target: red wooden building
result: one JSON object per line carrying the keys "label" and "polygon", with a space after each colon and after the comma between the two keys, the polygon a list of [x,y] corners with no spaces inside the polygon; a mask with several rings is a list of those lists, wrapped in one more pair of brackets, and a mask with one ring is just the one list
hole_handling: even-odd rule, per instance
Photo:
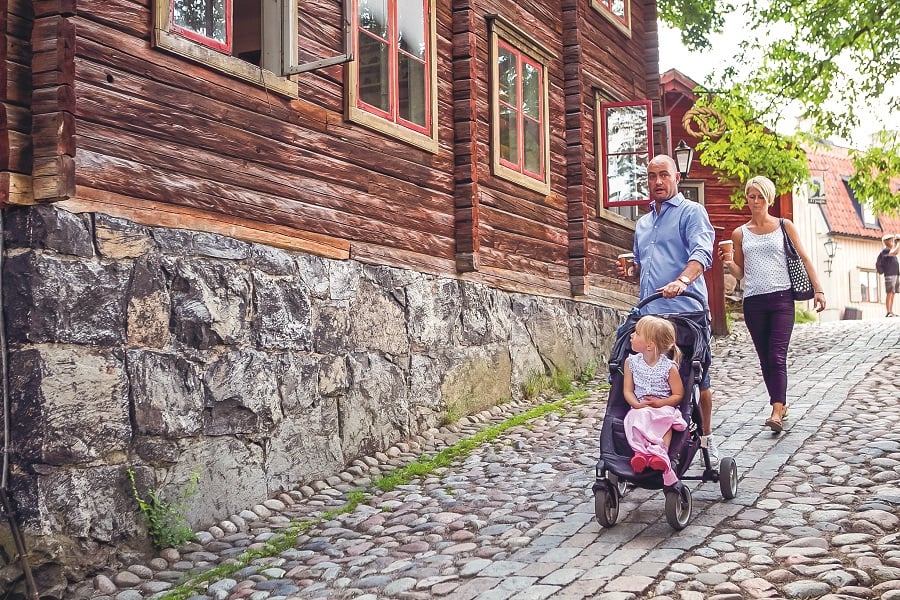
{"label": "red wooden building", "polygon": [[[682,182],[681,189],[685,195],[704,204],[716,233],[716,243],[730,238],[732,231],[750,218],[749,208],[736,209],[731,206],[730,198],[735,186],[743,186],[742,182],[719,180],[712,167],[701,164],[700,153],[696,153],[688,177]],[[690,117],[685,121],[686,114],[695,106],[698,84],[674,68],[660,75],[662,112],[664,117],[657,126],[655,140],[669,140],[669,147],[675,147],[682,139],[692,148],[699,140],[695,135],[697,127],[691,124]],[[713,266],[705,275],[709,291],[714,334],[723,334],[727,332],[725,317],[724,276],[722,263],[714,259]],[[791,219],[792,194],[785,194],[777,199],[771,214]]]}
{"label": "red wooden building", "polygon": [[655,1],[641,0],[619,3],[597,0],[510,3],[487,0],[426,0],[398,17],[397,2],[329,1],[307,5],[297,0],[204,0],[5,0],[2,105],[0,205],[54,202],[72,212],[101,212],[142,223],[210,231],[335,258],[348,258],[467,277],[506,289],[628,304],[632,288],[610,277],[613,256],[630,245],[631,224],[604,209],[603,189],[604,167],[608,131],[598,126],[603,104],[643,101],[630,121],[611,113],[617,136],[627,124],[628,142],[638,142],[619,164],[639,164],[649,152],[647,138],[635,126],[659,114]]}

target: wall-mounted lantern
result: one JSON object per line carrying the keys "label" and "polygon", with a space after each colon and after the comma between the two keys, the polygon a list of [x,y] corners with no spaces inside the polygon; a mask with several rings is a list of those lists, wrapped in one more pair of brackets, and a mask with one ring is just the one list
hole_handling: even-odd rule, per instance
{"label": "wall-mounted lantern", "polygon": [[830,276],[832,271],[832,263],[837,249],[837,245],[833,238],[829,237],[823,243],[826,255],[825,264],[825,273]]}
{"label": "wall-mounted lantern", "polygon": [[675,162],[682,179],[686,179],[688,176],[693,158],[694,153],[694,149],[687,145],[684,140],[680,140],[673,152]]}

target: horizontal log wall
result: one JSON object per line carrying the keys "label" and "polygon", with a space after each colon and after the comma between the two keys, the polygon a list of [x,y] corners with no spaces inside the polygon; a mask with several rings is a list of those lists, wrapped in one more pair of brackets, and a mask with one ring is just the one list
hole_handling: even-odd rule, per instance
{"label": "horizontal log wall", "polygon": [[[217,215],[224,228],[255,223],[304,240],[312,233],[333,239],[332,248],[347,246],[353,258],[442,273],[455,273],[507,289],[566,296],[584,291],[570,280],[571,272],[609,275],[608,260],[630,244],[628,229],[614,222],[597,222],[593,113],[594,81],[587,81],[575,98],[582,98],[580,160],[567,145],[565,70],[569,67],[563,46],[562,5],[539,2],[437,1],[438,151],[435,155],[343,120],[343,67],[337,66],[297,76],[299,99],[291,100],[151,47],[151,0],[79,0],[77,15],[66,20],[78,31],[74,67],[77,201],[82,210],[110,210],[153,225],[154,206],[169,205],[179,215]],[[491,174],[487,17],[495,13],[520,26],[553,54],[549,67],[551,193],[543,196]],[[634,36],[629,40],[585,2],[570,2],[581,55],[574,73],[592,72],[597,80],[630,98],[647,97],[645,55],[642,45],[641,3],[634,2]],[[301,61],[325,58],[342,52],[341,2],[318,0],[304,5],[299,27]],[[184,227],[209,227],[209,221],[186,219]],[[573,189],[577,227],[571,221]],[[573,247],[579,260],[571,262]]]}
{"label": "horizontal log wall", "polygon": [[[75,64],[78,138],[77,177],[80,210],[110,210],[152,225],[152,206],[167,204],[184,217],[183,228],[210,227],[193,219],[205,214],[218,216],[224,230],[235,225],[245,232],[253,221],[258,228],[306,239],[315,233],[318,243],[349,250],[358,259],[407,266],[429,272],[453,271],[454,228],[448,128],[442,131],[442,148],[437,156],[343,121],[340,81],[332,76],[336,70],[300,76],[300,99],[291,100],[150,47],[151,2],[117,2],[118,10],[111,15],[103,1],[80,1],[78,15],[73,20],[79,34]],[[330,16],[336,36],[340,13],[333,2],[309,8]],[[331,56],[340,50],[340,40],[327,40],[314,46]],[[309,246],[307,250],[321,254],[320,248]]]}

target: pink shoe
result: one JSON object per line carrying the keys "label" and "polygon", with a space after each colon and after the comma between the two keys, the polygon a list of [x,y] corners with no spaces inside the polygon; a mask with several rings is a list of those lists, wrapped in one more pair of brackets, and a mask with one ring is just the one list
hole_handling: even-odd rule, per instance
{"label": "pink shoe", "polygon": [[651,469],[660,471],[664,471],[668,469],[668,464],[665,460],[658,456],[651,456],[648,464]]}
{"label": "pink shoe", "polygon": [[648,465],[647,456],[642,454],[635,454],[631,460],[631,466],[635,473],[641,473],[646,469]]}

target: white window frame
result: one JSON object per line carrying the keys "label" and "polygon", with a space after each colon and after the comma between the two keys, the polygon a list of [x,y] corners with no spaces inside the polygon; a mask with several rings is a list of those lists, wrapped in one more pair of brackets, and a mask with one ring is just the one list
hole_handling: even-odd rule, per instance
{"label": "white window frame", "polygon": [[860,203],[862,214],[862,219],[864,227],[868,228],[877,229],[879,226],[879,222],[877,216],[868,203]]}
{"label": "white window frame", "polygon": [[[882,286],[883,276],[877,274],[873,269],[863,268],[858,268],[857,281],[856,285],[858,286],[859,302],[873,304],[880,304],[883,300]],[[870,285],[866,285],[872,295],[870,290],[874,289],[875,294],[875,299],[862,299],[862,280],[864,276],[869,284],[874,280],[874,288]]]}
{"label": "white window frame", "polygon": [[591,7],[595,10],[609,21],[627,37],[632,38],[631,4],[631,0],[623,0],[624,12],[623,16],[616,15],[604,2],[596,0],[591,0]]}
{"label": "white window frame", "polygon": [[[705,180],[700,180],[684,179],[679,184],[679,190],[687,199],[692,200],[696,199],[697,202],[701,205],[705,205]],[[687,189],[693,191],[692,197],[684,193]]]}
{"label": "white window frame", "polygon": [[[672,156],[671,116],[664,116],[662,117],[653,117],[652,122],[653,141],[652,142],[652,155],[663,154]],[[663,144],[658,148],[656,146],[659,141],[659,137],[662,137]],[[662,132],[661,136],[656,135],[657,131]]]}
{"label": "white window frame", "polygon": [[[607,174],[607,166],[608,146],[605,116],[607,111],[620,108],[643,107],[646,113],[647,148],[646,153],[646,162],[649,163],[653,153],[653,145],[652,132],[653,124],[652,105],[649,100],[626,101],[620,102],[604,102],[601,94],[598,93],[595,98],[596,160],[597,176],[598,206],[605,209],[635,205],[644,206],[650,203],[649,188],[646,198],[632,198],[622,201],[609,202],[609,190]],[[630,154],[643,156],[643,152]]]}

